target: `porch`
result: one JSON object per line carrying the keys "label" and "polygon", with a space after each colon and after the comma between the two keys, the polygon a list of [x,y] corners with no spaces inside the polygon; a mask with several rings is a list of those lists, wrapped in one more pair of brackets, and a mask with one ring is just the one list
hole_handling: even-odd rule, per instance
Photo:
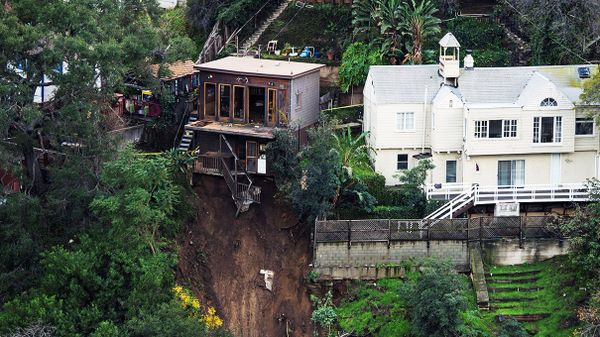
{"label": "porch", "polygon": [[521,203],[546,202],[583,202],[590,201],[590,192],[585,183],[534,185],[508,186],[480,186],[476,184],[450,183],[443,184],[430,184],[426,186],[426,194],[428,199],[433,200],[451,200],[465,193],[472,191],[474,205],[493,204],[500,202],[517,202]]}
{"label": "porch", "polygon": [[261,202],[261,191],[260,187],[254,186],[252,180],[241,161],[236,154],[233,148],[225,135],[219,134],[219,150],[198,154],[194,166],[194,173],[219,176],[223,177],[231,193],[237,208],[236,216],[248,210],[251,204]]}

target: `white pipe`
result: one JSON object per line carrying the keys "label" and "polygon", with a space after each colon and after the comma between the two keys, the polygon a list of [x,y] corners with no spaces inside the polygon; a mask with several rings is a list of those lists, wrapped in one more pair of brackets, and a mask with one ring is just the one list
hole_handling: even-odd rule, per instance
{"label": "white pipe", "polygon": [[426,85],[424,93],[423,110],[423,117],[424,121],[423,124],[424,128],[423,129],[422,142],[421,153],[424,153],[425,142],[426,134],[426,129],[427,125],[426,116],[427,110],[426,108],[427,104],[427,100],[428,88]]}

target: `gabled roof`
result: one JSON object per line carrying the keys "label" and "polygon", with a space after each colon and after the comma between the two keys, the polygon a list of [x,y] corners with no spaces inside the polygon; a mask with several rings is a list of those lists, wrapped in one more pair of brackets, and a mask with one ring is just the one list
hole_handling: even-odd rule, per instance
{"label": "gabled roof", "polygon": [[[598,71],[597,67],[593,65],[563,65],[559,66],[503,67],[476,67],[471,70],[461,69],[457,87],[452,91],[467,103],[480,103],[504,105],[509,104],[516,104],[519,97],[530,80],[536,72],[548,79],[561,92],[573,103],[577,103],[582,92],[582,85],[585,80],[580,78],[577,71],[578,67],[590,67],[591,72]],[[427,88],[427,101],[431,102],[433,98],[443,83],[443,79],[438,74],[438,65],[405,65],[403,66],[371,66],[369,74],[368,85],[373,85],[374,89],[375,101],[380,104],[423,103],[425,88]]]}
{"label": "gabled roof", "polygon": [[[169,70],[170,74],[167,76],[159,78],[164,81],[167,81],[186,76],[191,75],[196,71],[194,68],[195,63],[191,60],[184,61],[179,61],[169,64],[165,64],[165,67]],[[160,65],[154,64],[150,66],[151,73],[155,76],[158,76],[159,68]]]}
{"label": "gabled roof", "polygon": [[251,76],[261,76],[277,78],[284,78],[288,79],[295,78],[317,71],[325,65],[321,64],[261,59],[250,57],[238,57],[230,56],[209,62],[195,65],[195,67],[201,71],[211,71],[218,72]]}
{"label": "gabled roof", "polygon": [[439,45],[443,47],[460,47],[460,44],[453,34],[450,32],[449,32],[439,41]]}

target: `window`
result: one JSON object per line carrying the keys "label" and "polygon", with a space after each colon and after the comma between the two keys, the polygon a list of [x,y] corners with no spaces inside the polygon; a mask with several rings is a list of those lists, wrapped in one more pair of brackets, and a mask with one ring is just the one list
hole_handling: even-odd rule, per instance
{"label": "window", "polygon": [[475,130],[474,134],[475,138],[487,138],[488,134],[488,121],[475,121]]}
{"label": "window", "polygon": [[399,112],[401,113],[397,113],[397,115],[396,126],[397,130],[405,131],[409,131],[414,130],[415,126],[414,116],[414,112]]}
{"label": "window", "polygon": [[270,126],[274,126],[277,110],[277,90],[275,89],[268,89],[267,114],[267,125]]}
{"label": "window", "polygon": [[562,116],[556,116],[554,117],[534,117],[533,130],[533,143],[560,143],[562,140]]}
{"label": "window", "polygon": [[216,112],[216,85],[213,83],[204,83],[204,110],[205,116],[214,117]]}
{"label": "window", "polygon": [[558,105],[556,100],[552,98],[545,98],[545,99],[541,101],[540,106],[543,107],[554,107]]}
{"label": "window", "polygon": [[404,170],[408,169],[408,155],[406,154],[398,154],[397,157],[397,170]]}
{"label": "window", "polygon": [[498,161],[498,186],[523,186],[525,183],[525,160],[508,160],[506,161]]}
{"label": "window", "polygon": [[241,86],[234,86],[233,110],[233,115],[234,119],[241,120],[243,120],[245,116],[245,100],[246,102],[245,95],[245,87]]}
{"label": "window", "polygon": [[517,120],[503,120],[503,138],[513,138],[517,137]]}
{"label": "window", "polygon": [[502,120],[491,120],[487,123],[489,123],[488,138],[502,138],[503,122]]}
{"label": "window", "polygon": [[482,121],[475,121],[475,127],[474,138],[513,138],[517,136],[517,120],[486,120]]}
{"label": "window", "polygon": [[594,135],[594,123],[593,119],[580,118],[576,118],[576,122],[575,135]]}
{"label": "window", "polygon": [[455,183],[457,180],[457,173],[456,175],[457,167],[457,161],[455,160],[449,160],[447,161],[446,162],[446,182],[449,183]]}
{"label": "window", "polygon": [[223,84],[219,84],[219,117],[224,118],[230,118],[231,102],[231,85]]}

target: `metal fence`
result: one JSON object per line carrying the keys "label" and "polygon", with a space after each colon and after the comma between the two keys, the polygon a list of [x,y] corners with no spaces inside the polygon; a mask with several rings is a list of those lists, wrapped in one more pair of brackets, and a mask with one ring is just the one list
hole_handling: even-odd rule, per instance
{"label": "metal fence", "polygon": [[510,238],[523,240],[533,238],[563,238],[556,224],[564,218],[553,216],[516,216],[514,217],[484,217],[465,219],[404,220],[390,219],[348,220],[317,220],[315,224],[315,243],[334,242],[375,242],[449,240],[467,240],[471,241]]}

